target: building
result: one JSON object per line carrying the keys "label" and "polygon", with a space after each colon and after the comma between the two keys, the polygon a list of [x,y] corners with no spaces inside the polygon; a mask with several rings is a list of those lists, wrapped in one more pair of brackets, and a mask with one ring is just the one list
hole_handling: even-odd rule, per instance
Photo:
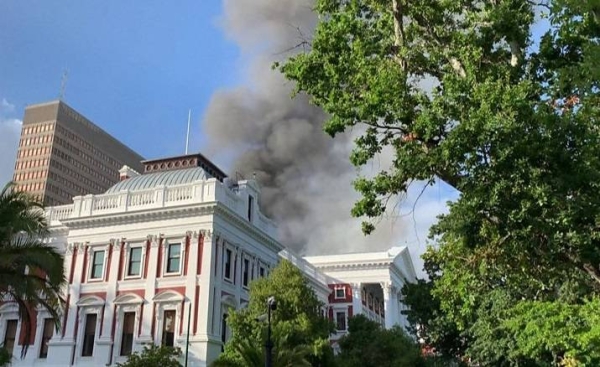
{"label": "building", "polygon": [[20,190],[32,193],[41,199],[45,205],[57,205],[71,203],[73,196],[103,193],[118,180],[118,171],[124,164],[138,170],[142,168],[141,162],[143,158],[97,126],[62,101],[53,101],[26,107],[23,122],[13,179]]}
{"label": "building", "polygon": [[[143,175],[129,168],[122,169],[120,181],[101,194],[74,197],[72,204],[50,207],[47,214],[51,228],[50,243],[64,250],[68,284],[66,291],[66,305],[60,334],[54,332],[47,314],[41,309],[36,310],[36,333],[29,341],[20,340],[20,325],[14,303],[6,302],[0,305],[0,335],[15,355],[13,366],[114,366],[148,343],[184,347],[189,329],[189,366],[207,366],[221,353],[224,342],[231,336],[226,317],[231,310],[245,307],[249,300],[249,284],[254,279],[266,276],[281,258],[286,258],[300,268],[324,305],[323,315],[336,319],[340,335],[346,332],[347,318],[359,311],[387,326],[402,322],[393,287],[414,279],[414,270],[405,263],[410,257],[405,249],[395,249],[390,252],[355,256],[301,258],[288,251],[276,240],[276,225],[263,215],[259,206],[260,188],[253,180],[233,181],[201,154],[194,154],[144,162]],[[29,352],[23,360],[18,358],[20,345],[29,342]],[[354,288],[365,290],[364,302],[358,299]]]}

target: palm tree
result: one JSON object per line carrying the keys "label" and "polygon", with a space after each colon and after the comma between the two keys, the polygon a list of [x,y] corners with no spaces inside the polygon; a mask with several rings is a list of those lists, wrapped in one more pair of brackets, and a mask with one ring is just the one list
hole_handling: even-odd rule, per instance
{"label": "palm tree", "polygon": [[8,183],[0,193],[0,300],[13,302],[17,305],[25,342],[21,351],[21,356],[25,355],[33,329],[32,318],[32,311],[40,306],[47,310],[55,322],[56,330],[60,328],[59,312],[62,304],[61,289],[65,282],[63,256],[53,247],[43,242],[49,232],[44,211],[41,203],[28,194],[15,190],[14,183]]}
{"label": "palm tree", "polygon": [[[232,345],[239,360],[234,361],[220,358],[211,365],[211,367],[252,367],[265,365],[265,350],[260,341],[244,339],[236,342]],[[285,347],[289,344],[286,337],[274,337],[275,346],[273,350],[273,358],[272,363],[274,367],[312,367],[307,358],[310,354],[310,348],[304,345],[297,345],[293,347]]]}

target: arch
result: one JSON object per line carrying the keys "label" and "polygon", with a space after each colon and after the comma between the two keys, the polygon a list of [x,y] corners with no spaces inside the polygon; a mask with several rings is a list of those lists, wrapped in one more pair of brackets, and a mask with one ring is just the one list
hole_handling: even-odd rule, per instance
{"label": "arch", "polygon": [[165,290],[154,296],[153,299],[154,302],[180,302],[184,301],[185,297],[181,294],[178,292],[171,290]]}
{"label": "arch", "polygon": [[91,296],[85,296],[80,299],[76,304],[81,307],[101,306],[105,305],[105,300],[99,297],[94,295],[89,295]]}
{"label": "arch", "polygon": [[140,304],[144,303],[145,299],[136,294],[132,293],[125,293],[127,294],[122,294],[118,296],[113,300],[113,304],[118,305],[129,305]]}
{"label": "arch", "polygon": [[0,314],[3,313],[18,312],[18,307],[16,303],[11,301],[5,303],[0,306]]}
{"label": "arch", "polygon": [[233,308],[237,308],[237,302],[234,296],[232,295],[227,294],[223,294],[221,298],[221,303],[225,305],[229,306]]}

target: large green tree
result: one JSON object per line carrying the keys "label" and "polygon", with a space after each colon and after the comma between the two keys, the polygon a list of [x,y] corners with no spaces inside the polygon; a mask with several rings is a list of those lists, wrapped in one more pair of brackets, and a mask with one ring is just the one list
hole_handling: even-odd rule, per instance
{"label": "large green tree", "polygon": [[232,366],[245,367],[251,365],[251,361],[259,363],[263,361],[267,327],[265,317],[268,297],[275,296],[278,306],[272,313],[272,325],[274,344],[274,365],[282,367],[293,366],[301,366],[308,362],[312,366],[329,366],[333,357],[329,342],[329,336],[332,331],[332,323],[319,313],[323,306],[308,283],[302,272],[289,261],[283,260],[267,277],[253,281],[250,285],[250,300],[247,308],[231,312],[227,319],[232,337],[226,344],[224,352],[214,366]]}
{"label": "large green tree", "polygon": [[[365,166],[386,148],[394,153],[393,165],[373,176],[359,176],[354,185],[362,196],[353,209],[353,215],[367,218],[365,232],[373,230],[373,219],[385,213],[387,198],[406,191],[410,183],[444,181],[461,193],[458,199],[450,205],[449,213],[440,218],[432,233],[439,246],[427,254],[430,271],[438,274],[429,292],[438,301],[443,323],[450,321],[465,340],[463,353],[492,365],[517,365],[553,363],[568,350],[557,348],[550,353],[526,353],[515,341],[518,336],[504,332],[498,321],[487,318],[487,327],[482,324],[486,310],[496,312],[503,302],[521,313],[520,302],[580,305],[596,297],[600,284],[600,194],[600,140],[598,91],[600,70],[596,61],[600,53],[600,6],[596,0],[555,0],[545,3],[528,0],[316,0],[319,21],[308,51],[294,56],[280,66],[281,71],[330,116],[324,128],[332,136],[359,125],[363,133],[356,140],[351,159],[356,166]],[[495,330],[505,344],[521,351],[521,357],[493,356],[491,343],[480,343]],[[534,32],[537,11],[546,12],[550,26]],[[532,325],[540,321],[527,314]]]}
{"label": "large green tree", "polygon": [[340,353],[335,357],[339,366],[350,367],[414,367],[425,366],[425,360],[421,354],[420,348],[411,337],[406,334],[401,328],[397,326],[391,329],[385,329],[379,324],[366,318],[361,314],[348,319],[349,333],[343,336],[339,341]]}
{"label": "large green tree", "polygon": [[22,354],[26,352],[33,329],[32,310],[40,306],[49,312],[56,323],[57,329],[60,324],[59,313],[62,302],[61,289],[65,282],[63,256],[53,247],[44,242],[48,232],[46,218],[41,204],[28,194],[15,190],[14,185],[8,183],[0,193],[0,296],[10,302],[15,302],[18,307],[24,339]]}

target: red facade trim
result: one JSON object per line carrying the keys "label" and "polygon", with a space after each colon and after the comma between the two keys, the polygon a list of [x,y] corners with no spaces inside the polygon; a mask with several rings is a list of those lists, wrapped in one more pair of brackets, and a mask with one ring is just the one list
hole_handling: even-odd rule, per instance
{"label": "red facade trim", "polygon": [[66,330],[67,323],[70,306],[69,308],[70,296],[71,295],[67,295],[66,302],[65,313],[63,319],[61,334],[61,337],[64,338]]}
{"label": "red facade trim", "polygon": [[199,298],[200,286],[196,286],[195,293],[194,315],[194,321],[193,332],[194,336],[197,332],[198,316]]}
{"label": "red facade trim", "polygon": [[78,248],[76,247],[74,247],[73,252],[71,264],[70,268],[69,279],[69,284],[72,284],[73,282],[75,266],[77,258]]}
{"label": "red facade trim", "polygon": [[80,282],[83,283],[85,283],[85,277],[87,265],[87,260],[88,256],[87,255],[89,250],[89,246],[85,246],[84,248],[83,257],[83,264],[82,269]]}
{"label": "red facade trim", "polygon": [[146,248],[145,253],[146,255],[144,261],[144,269],[143,278],[146,279],[147,277],[149,260],[150,256],[151,246],[150,240],[147,240],[146,243]]}
{"label": "red facade trim", "polygon": [[187,274],[188,269],[189,253],[191,239],[190,236],[186,236],[185,241],[185,253],[184,260],[183,275],[186,276]]}
{"label": "red facade trim", "polygon": [[125,259],[124,253],[125,249],[125,243],[121,241],[121,245],[119,253],[119,259],[118,274],[117,278],[119,281],[122,280],[123,276],[124,259]]}
{"label": "red facade trim", "polygon": [[348,307],[348,316],[349,318],[353,316],[353,306],[351,305],[349,306]]}
{"label": "red facade trim", "polygon": [[204,245],[204,237],[201,233],[198,238],[198,249],[197,268],[197,275],[201,275],[202,261]]}
{"label": "red facade trim", "polygon": [[138,338],[141,334],[142,327],[143,315],[144,309],[144,305],[142,302],[140,309],[139,321],[138,326]]}
{"label": "red facade trim", "polygon": [[108,248],[106,272],[105,279],[106,283],[109,279],[110,275],[111,264],[112,258],[112,252],[113,245],[111,244],[109,244]]}
{"label": "red facade trim", "polygon": [[[352,289],[350,285],[348,284],[328,284],[328,286],[331,290],[331,291],[328,298],[329,298],[329,303],[333,304],[338,303],[347,303],[352,302]],[[340,289],[340,288],[344,289],[344,298],[336,298],[335,291],[336,293],[336,289]]]}
{"label": "red facade trim", "polygon": [[163,254],[162,247],[164,239],[162,238],[161,237],[159,241],[158,252],[157,261],[156,274],[156,278],[159,278],[161,273],[162,257],[162,252]]}

